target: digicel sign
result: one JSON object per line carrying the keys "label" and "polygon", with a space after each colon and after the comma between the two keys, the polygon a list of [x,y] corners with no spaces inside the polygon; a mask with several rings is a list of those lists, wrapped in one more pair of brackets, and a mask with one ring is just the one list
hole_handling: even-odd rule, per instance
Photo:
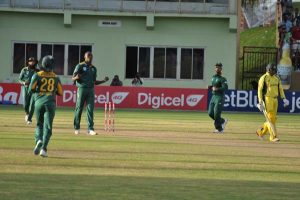
{"label": "digicel sign", "polygon": [[[165,109],[188,110],[206,110],[207,106],[207,89],[189,89],[167,88],[132,87],[121,87],[99,86],[95,86],[95,107],[104,107],[104,102],[109,101],[114,102],[117,108],[134,108],[157,109]],[[7,102],[14,104],[22,104],[23,102],[21,96],[21,84],[16,84],[0,83],[0,101]],[[71,107],[75,107],[77,96],[77,87],[73,85],[63,85],[63,97],[57,97],[57,106]]]}
{"label": "digicel sign", "polygon": [[[117,107],[122,108],[166,109],[187,110],[206,110],[207,104],[207,90],[203,89],[191,89],[159,88],[137,87],[118,87],[100,86],[96,86],[95,89],[95,107],[103,107],[106,101],[113,101]],[[57,106],[75,106],[77,95],[77,87],[69,85],[64,85],[63,88],[64,90],[63,97],[57,97]]]}

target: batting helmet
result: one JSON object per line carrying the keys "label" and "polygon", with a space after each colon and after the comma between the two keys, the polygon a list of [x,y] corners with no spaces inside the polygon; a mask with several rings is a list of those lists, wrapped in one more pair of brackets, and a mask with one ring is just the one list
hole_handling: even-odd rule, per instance
{"label": "batting helmet", "polygon": [[276,73],[277,71],[277,66],[273,63],[269,63],[266,67],[266,71],[268,72],[272,71]]}
{"label": "batting helmet", "polygon": [[53,56],[49,55],[45,56],[42,60],[42,66],[43,70],[49,72],[53,71],[54,67],[54,60]]}

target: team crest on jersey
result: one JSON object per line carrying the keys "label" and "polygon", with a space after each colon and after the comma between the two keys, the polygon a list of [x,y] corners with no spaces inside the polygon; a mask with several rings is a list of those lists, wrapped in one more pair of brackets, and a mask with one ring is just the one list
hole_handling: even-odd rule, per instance
{"label": "team crest on jersey", "polygon": [[85,67],[83,67],[83,71],[87,71],[87,68]]}

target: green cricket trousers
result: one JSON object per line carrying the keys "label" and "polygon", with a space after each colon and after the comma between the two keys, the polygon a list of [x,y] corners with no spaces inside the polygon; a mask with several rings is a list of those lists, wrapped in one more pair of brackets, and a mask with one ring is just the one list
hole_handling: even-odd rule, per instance
{"label": "green cricket trousers", "polygon": [[79,130],[80,129],[80,125],[81,117],[84,106],[85,103],[86,105],[86,112],[87,118],[88,130],[94,130],[94,121],[93,123],[94,115],[94,100],[95,102],[94,88],[84,88],[78,87],[77,94],[77,99],[75,111],[74,124],[74,128],[75,130]]}
{"label": "green cricket trousers", "polygon": [[28,89],[29,87],[22,86],[23,100],[23,107],[26,114],[27,116],[28,114],[28,121],[32,121],[32,119],[34,112],[35,104],[35,100],[34,96],[31,92],[27,91],[30,89]]}
{"label": "green cricket trousers", "polygon": [[41,102],[37,101],[35,105],[35,113],[37,122],[37,126],[35,134],[35,142],[37,143],[38,140],[40,140],[44,143],[41,144],[43,144],[41,148],[47,151],[47,147],[50,140],[50,138],[52,134],[52,130],[53,120],[55,115],[55,111],[56,107],[55,102],[49,102],[45,104]]}
{"label": "green cricket trousers", "polygon": [[222,117],[221,119],[221,114],[223,109],[224,101],[224,96],[222,95],[212,95],[211,102],[210,100],[209,106],[208,113],[210,117],[214,120],[214,125],[216,130],[217,129],[218,131],[222,131],[222,125],[225,121]]}

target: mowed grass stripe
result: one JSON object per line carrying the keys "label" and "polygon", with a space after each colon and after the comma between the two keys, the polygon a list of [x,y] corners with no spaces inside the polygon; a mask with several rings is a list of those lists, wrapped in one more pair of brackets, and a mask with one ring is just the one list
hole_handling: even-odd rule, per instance
{"label": "mowed grass stripe", "polygon": [[[225,135],[217,135],[212,133],[213,123],[206,113],[198,112],[188,112],[133,110],[116,110],[116,132],[112,134],[103,132],[103,110],[97,109],[95,116],[95,127],[100,135],[92,137],[85,135],[86,124],[84,114],[82,118],[82,134],[78,136],[73,135],[73,109],[57,108],[52,138],[49,147],[49,158],[45,159],[33,155],[32,150],[34,143],[33,138],[34,126],[25,126],[23,112],[21,107],[9,106],[0,106],[0,196],[6,199],[37,199],[44,191],[44,199],[197,199],[280,199],[277,194],[285,194],[284,199],[295,199],[299,196],[300,172],[300,141],[298,132],[300,125],[297,120],[300,116],[294,115],[280,114],[277,127],[282,141],[276,144],[258,140],[255,134],[255,130],[264,120],[261,113],[223,113],[230,120]],[[65,181],[64,185],[52,183],[58,181]],[[58,189],[57,185],[63,186],[65,190]],[[275,187],[277,191],[270,194],[265,192],[271,192]],[[38,185],[43,181],[46,185]],[[15,191],[15,187],[23,188]],[[107,184],[113,188],[108,189]]]}

